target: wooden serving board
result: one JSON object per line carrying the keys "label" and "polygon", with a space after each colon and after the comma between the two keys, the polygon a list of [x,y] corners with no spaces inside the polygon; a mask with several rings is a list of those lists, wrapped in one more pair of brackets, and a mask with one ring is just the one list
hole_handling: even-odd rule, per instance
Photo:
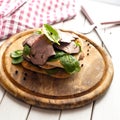
{"label": "wooden serving board", "polygon": [[11,62],[10,53],[15,50],[22,49],[22,42],[36,30],[34,29],[26,31],[17,34],[13,36],[9,39],[5,41],[5,43],[1,46],[0,51],[0,83],[6,90],[17,98],[18,98],[29,104],[37,106],[44,108],[57,109],[68,109],[80,107],[92,102],[104,94],[110,85],[113,78],[113,65],[109,56],[105,51],[105,50],[83,35],[77,34],[82,40],[83,42],[83,51],[85,55],[84,59],[80,61],[81,68],[80,72],[75,74],[68,78],[64,79],[58,79],[45,75],[37,73],[27,70],[20,65],[13,65]]}

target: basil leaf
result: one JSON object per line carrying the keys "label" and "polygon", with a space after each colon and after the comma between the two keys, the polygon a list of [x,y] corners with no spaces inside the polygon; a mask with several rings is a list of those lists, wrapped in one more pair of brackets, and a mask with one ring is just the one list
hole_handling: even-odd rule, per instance
{"label": "basil leaf", "polygon": [[13,58],[17,58],[23,55],[23,51],[21,50],[17,50],[15,51],[14,51],[9,55]]}
{"label": "basil leaf", "polygon": [[61,51],[56,51],[56,56],[55,54],[54,58],[58,58],[61,57],[66,54],[65,52]]}
{"label": "basil leaf", "polygon": [[76,59],[76,58],[71,55],[67,54],[63,56],[60,58],[60,61],[66,71],[67,72],[71,74],[76,73],[74,72],[79,72],[80,71],[80,67],[79,63]]}
{"label": "basil leaf", "polygon": [[51,57],[49,60],[49,61],[53,61],[59,59],[61,64],[62,64],[66,72],[70,73],[71,74],[76,73],[74,72],[79,72],[80,71],[80,67],[79,63],[74,56],[68,54],[62,51],[56,51],[56,55]]}
{"label": "basil leaf", "polygon": [[30,53],[30,47],[27,45],[25,45],[23,51],[24,56],[25,55],[29,55]]}
{"label": "basil leaf", "polygon": [[56,51],[55,50],[56,54],[48,59],[48,61],[54,61],[58,59],[67,53],[63,52],[64,51]]}
{"label": "basil leaf", "polygon": [[47,24],[44,24],[43,27],[43,33],[47,36],[49,40],[53,42],[58,44],[59,45],[61,44],[59,43],[60,37],[57,31],[51,26]]}
{"label": "basil leaf", "polygon": [[12,64],[18,64],[22,62],[23,60],[23,56],[21,56],[17,58],[13,58],[12,60]]}

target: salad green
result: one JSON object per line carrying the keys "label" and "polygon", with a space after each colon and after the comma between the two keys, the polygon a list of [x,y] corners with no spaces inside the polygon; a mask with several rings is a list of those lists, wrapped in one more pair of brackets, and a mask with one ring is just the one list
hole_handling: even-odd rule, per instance
{"label": "salad green", "polygon": [[18,64],[22,62],[23,60],[23,50],[15,50],[17,51],[13,51],[10,55],[12,59],[12,64]]}
{"label": "salad green", "polygon": [[60,37],[58,33],[51,25],[45,24],[43,26],[43,33],[47,36],[49,40],[59,45],[61,44],[59,42],[60,38]]}
{"label": "salad green", "polygon": [[79,72],[80,68],[80,66],[78,60],[73,56],[62,51],[56,51],[56,55],[49,59],[48,61],[54,61],[59,59],[61,64],[62,64],[66,72],[70,73],[71,74],[76,73],[74,72]]}
{"label": "salad green", "polygon": [[30,53],[30,47],[27,45],[25,45],[23,51],[24,56],[25,55],[29,55]]}
{"label": "salad green", "polygon": [[66,72],[70,73],[71,74],[76,73],[74,72],[79,72],[80,71],[80,67],[79,63],[74,56],[67,54],[63,56],[60,58],[60,61],[64,68]]}

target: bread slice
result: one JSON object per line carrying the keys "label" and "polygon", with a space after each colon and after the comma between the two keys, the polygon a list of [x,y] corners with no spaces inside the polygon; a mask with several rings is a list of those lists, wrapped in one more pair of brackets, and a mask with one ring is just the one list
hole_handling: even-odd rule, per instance
{"label": "bread slice", "polygon": [[46,69],[33,65],[32,63],[25,60],[22,62],[22,65],[24,68],[29,70],[35,72],[47,75],[51,76],[55,78],[66,78],[70,77],[70,74],[65,71],[64,69],[58,68],[56,67],[55,69],[55,67],[51,69]]}

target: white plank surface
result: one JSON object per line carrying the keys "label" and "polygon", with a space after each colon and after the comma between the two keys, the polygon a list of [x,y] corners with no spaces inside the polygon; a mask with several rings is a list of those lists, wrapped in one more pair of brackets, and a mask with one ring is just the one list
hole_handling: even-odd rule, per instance
{"label": "white plank surface", "polygon": [[32,107],[32,108],[28,117],[28,120],[59,120],[60,110],[51,110],[41,109],[36,107]]}
{"label": "white plank surface", "polygon": [[85,107],[71,110],[63,110],[61,115],[60,120],[90,120],[91,116],[92,106],[92,104],[86,106]]}
{"label": "white plank surface", "polygon": [[2,101],[0,105],[0,120],[25,120],[29,110],[29,105],[25,104],[22,102],[11,96],[10,94],[6,93],[6,95],[5,95],[3,100]]}

